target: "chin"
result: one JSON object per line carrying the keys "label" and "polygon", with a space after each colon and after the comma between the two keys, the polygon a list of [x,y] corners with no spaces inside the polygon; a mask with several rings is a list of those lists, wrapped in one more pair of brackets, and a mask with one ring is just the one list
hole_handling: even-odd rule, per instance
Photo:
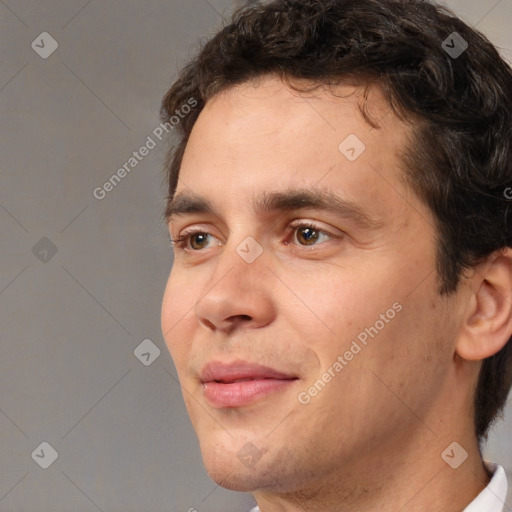
{"label": "chin", "polygon": [[254,475],[232,474],[228,475],[223,472],[212,472],[207,467],[207,472],[209,476],[215,483],[224,488],[232,491],[245,492],[253,492],[262,488],[259,478]]}
{"label": "chin", "polygon": [[[224,446],[220,443],[206,445],[201,444],[201,452],[204,466],[210,478],[220,486],[230,490],[242,492],[250,492],[271,485],[272,481],[268,472],[260,460],[252,466],[249,462],[248,466],[242,462],[238,455],[239,450],[230,447]],[[270,482],[266,482],[265,479],[269,480],[270,477]]]}
{"label": "chin", "polygon": [[225,458],[213,460],[207,457],[203,456],[203,463],[210,478],[221,487],[234,491],[245,492],[251,492],[261,487],[262,485],[260,473],[256,468],[251,469],[243,467],[237,457],[233,453],[233,460],[229,461]]}

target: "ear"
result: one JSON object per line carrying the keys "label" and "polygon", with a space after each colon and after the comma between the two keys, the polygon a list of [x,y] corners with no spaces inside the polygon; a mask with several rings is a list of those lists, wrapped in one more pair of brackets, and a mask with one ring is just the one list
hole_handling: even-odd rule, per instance
{"label": "ear", "polygon": [[474,268],[475,272],[470,279],[471,294],[466,312],[456,345],[456,353],[464,359],[473,361],[482,360],[495,354],[501,350],[509,340],[512,334],[512,248],[508,248],[492,254],[482,263]]}

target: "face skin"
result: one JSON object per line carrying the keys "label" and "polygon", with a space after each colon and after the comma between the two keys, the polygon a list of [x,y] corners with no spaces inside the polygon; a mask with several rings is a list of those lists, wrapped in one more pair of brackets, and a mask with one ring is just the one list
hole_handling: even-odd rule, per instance
{"label": "face skin", "polygon": [[[347,85],[339,86],[336,97],[324,89],[308,94],[294,92],[276,78],[268,77],[222,92],[207,103],[193,130],[183,160],[177,192],[199,195],[211,202],[215,212],[199,212],[173,216],[169,226],[173,240],[191,228],[207,235],[191,237],[184,248],[175,248],[175,258],[162,304],[162,330],[181,382],[185,403],[200,443],[204,464],[212,480],[229,489],[253,492],[263,512],[282,510],[381,510],[462,510],[487,483],[473,432],[471,391],[480,367],[479,361],[464,361],[456,354],[457,340],[474,291],[464,279],[457,294],[440,298],[435,268],[435,222],[429,210],[403,182],[399,154],[411,130],[391,113],[379,89],[371,88],[367,108],[381,129],[371,128],[357,108],[363,90]],[[261,364],[297,378],[278,389],[237,407],[213,404],[205,397],[200,372],[206,364],[216,360],[228,364],[241,360]],[[366,215],[366,221],[350,212],[344,215],[312,207],[264,211],[253,208],[253,197],[299,190],[331,192]],[[468,459],[455,471],[441,457],[442,451],[455,440],[468,452]],[[352,162],[337,147],[352,133],[366,145],[366,150]],[[241,257],[240,247],[253,254],[255,245],[246,245],[250,236],[263,251],[252,263]],[[330,369],[330,379],[316,394],[307,392]],[[365,345],[357,339],[372,326]],[[255,459],[243,457],[249,450]]]}

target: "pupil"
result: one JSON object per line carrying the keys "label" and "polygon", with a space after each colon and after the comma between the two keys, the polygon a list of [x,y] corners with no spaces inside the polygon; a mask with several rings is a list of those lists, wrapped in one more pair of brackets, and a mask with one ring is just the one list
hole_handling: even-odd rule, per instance
{"label": "pupil", "polygon": [[[194,235],[191,240],[192,242],[192,247],[194,247],[194,241],[198,239],[199,238],[204,238],[205,236],[205,234],[199,233],[195,235]],[[199,246],[201,243],[201,240],[200,242],[199,240]],[[205,241],[203,240],[202,240],[203,243]]]}
{"label": "pupil", "polygon": [[303,234],[303,238],[305,238],[305,240],[309,242],[317,238],[317,237],[312,234],[316,233],[316,230],[309,228],[304,228],[301,230]]}

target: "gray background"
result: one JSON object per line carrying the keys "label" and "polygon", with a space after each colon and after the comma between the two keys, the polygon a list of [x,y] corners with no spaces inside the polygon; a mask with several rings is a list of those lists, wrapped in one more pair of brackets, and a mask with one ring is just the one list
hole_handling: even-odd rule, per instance
{"label": "gray background", "polygon": [[[107,2],[98,0],[0,0],[0,108],[2,119],[0,137],[0,223],[1,235],[0,286],[0,511],[160,511],[244,511],[253,503],[251,496],[224,490],[210,480],[203,469],[196,439],[186,414],[174,368],[160,332],[160,304],[172,259],[166,229],[161,220],[165,191],[162,168],[165,145],[161,142],[101,201],[92,194],[130,158],[159,124],[157,115],[161,97],[172,82],[178,68],[195,49],[197,40],[216,29],[234,4],[229,0],[116,0]],[[512,61],[512,1],[455,0],[447,3],[464,19],[484,32]],[[485,451],[488,459],[504,464],[512,475],[512,405],[509,400],[506,419],[493,432]],[[49,58],[43,60],[30,45],[45,30],[55,38],[59,46]],[[159,357],[146,367],[133,353],[146,338],[162,351]],[[37,462],[50,455],[37,447],[45,441],[55,449],[59,457],[45,470]]]}

